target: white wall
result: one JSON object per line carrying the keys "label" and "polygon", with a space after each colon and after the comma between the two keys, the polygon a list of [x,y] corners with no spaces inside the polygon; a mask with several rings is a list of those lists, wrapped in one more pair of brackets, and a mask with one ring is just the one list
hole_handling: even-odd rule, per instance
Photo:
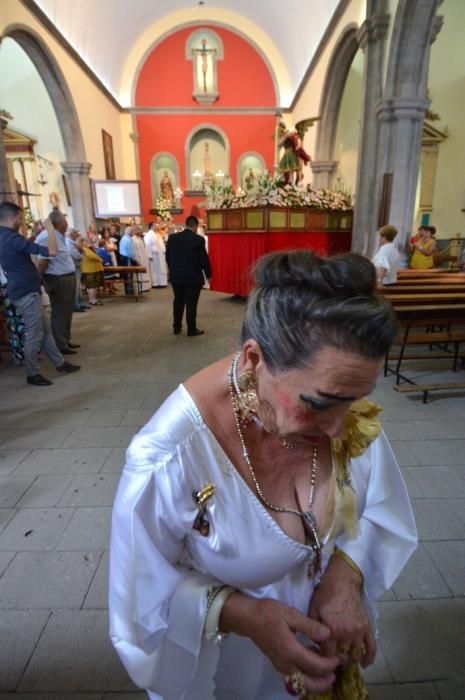
{"label": "white wall", "polygon": [[461,211],[465,206],[465,130],[464,125],[465,103],[465,44],[464,39],[465,17],[465,2],[461,0],[444,0],[439,9],[440,14],[444,16],[444,25],[431,49],[431,58],[428,84],[432,101],[432,110],[440,114],[441,120],[432,124],[442,131],[446,125],[449,131],[449,137],[440,146],[433,202],[433,211],[429,222],[438,229],[438,237],[449,238],[459,232],[465,237],[465,212]]}
{"label": "white wall", "polygon": [[50,192],[58,192],[62,202],[62,210],[72,216],[66,204],[60,162],[66,160],[62,139],[54,109],[45,87],[32,62],[27,55],[14,40],[7,38],[2,41],[0,48],[0,105],[14,116],[9,122],[9,127],[38,141],[34,148],[36,156],[41,155],[54,164],[43,171],[46,175],[47,184],[43,186],[28,181],[30,190],[34,184],[33,193],[42,195],[36,198],[31,198],[31,211],[35,217],[46,216],[52,207],[49,200]]}
{"label": "white wall", "polygon": [[338,169],[336,178],[340,177],[345,186],[349,188],[354,194],[356,182],[359,137],[360,133],[360,120],[361,112],[360,107],[362,96],[363,52],[359,49],[356,54],[348,74],[342,98],[336,134],[334,159],[338,161]]}

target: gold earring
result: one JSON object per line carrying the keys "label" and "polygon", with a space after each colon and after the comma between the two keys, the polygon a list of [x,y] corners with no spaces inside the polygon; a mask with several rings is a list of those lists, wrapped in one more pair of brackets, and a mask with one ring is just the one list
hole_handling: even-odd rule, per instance
{"label": "gold earring", "polygon": [[249,369],[238,377],[237,384],[240,392],[234,396],[234,409],[242,423],[246,425],[252,421],[256,415],[258,406],[258,397],[256,392],[257,388],[257,381],[255,373]]}

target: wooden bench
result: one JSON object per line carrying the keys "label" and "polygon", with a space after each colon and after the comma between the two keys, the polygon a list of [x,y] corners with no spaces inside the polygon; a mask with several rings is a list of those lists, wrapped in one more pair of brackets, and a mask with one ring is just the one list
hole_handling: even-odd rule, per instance
{"label": "wooden bench", "polygon": [[422,384],[412,384],[399,386],[397,385],[393,388],[400,393],[423,392],[423,403],[427,404],[428,393],[432,391],[444,391],[461,389],[465,389],[465,382],[438,382],[440,383]]}
{"label": "wooden bench", "polygon": [[[423,326],[436,324],[448,327],[465,324],[465,303],[433,304],[417,303],[410,305],[399,305],[394,306],[400,324],[405,330],[396,337],[395,344],[400,345],[400,350],[398,354],[389,353],[385,359],[384,375],[387,376],[391,373],[396,376],[396,386],[402,380],[412,385],[416,384],[412,380],[401,374],[402,362],[409,360],[442,359],[452,359],[454,371],[457,370],[459,359],[463,357],[465,353],[460,353],[460,343],[465,341],[465,330],[460,329],[454,330],[422,332],[411,330]],[[445,347],[439,352],[434,351],[405,355],[407,346],[432,345],[446,345],[451,342],[454,346],[453,353]],[[395,368],[390,367],[389,362],[396,362]]]}

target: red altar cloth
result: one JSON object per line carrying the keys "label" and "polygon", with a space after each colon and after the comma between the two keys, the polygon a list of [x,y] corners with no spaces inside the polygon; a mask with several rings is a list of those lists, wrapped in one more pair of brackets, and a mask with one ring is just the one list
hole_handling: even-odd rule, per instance
{"label": "red altar cloth", "polygon": [[242,231],[238,232],[222,231],[210,231],[208,235],[208,242],[209,254],[213,273],[210,288],[214,291],[218,291],[246,297],[251,287],[251,269],[255,261],[264,254],[275,251],[296,248],[309,248],[322,255],[332,255],[337,253],[349,251],[351,246],[351,233],[346,231],[323,231],[313,232],[309,231],[289,232],[284,231],[262,232]]}

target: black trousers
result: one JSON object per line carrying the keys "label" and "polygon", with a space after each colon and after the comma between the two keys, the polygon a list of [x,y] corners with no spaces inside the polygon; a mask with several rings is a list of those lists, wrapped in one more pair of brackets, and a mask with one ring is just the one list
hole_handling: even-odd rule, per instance
{"label": "black trousers", "polygon": [[187,333],[191,333],[197,329],[196,323],[197,307],[202,285],[186,285],[172,284],[174,294],[173,309],[173,330],[178,331],[181,329],[184,310],[186,310]]}
{"label": "black trousers", "polygon": [[75,298],[75,290],[76,282],[75,273],[71,272],[70,274],[58,275],[44,274],[44,287],[50,299],[51,309],[51,321],[52,333],[57,346],[60,351],[68,347],[71,336],[71,327]]}
{"label": "black trousers", "polygon": [[[121,277],[124,281],[125,293],[127,295],[133,295],[134,291],[132,283],[132,273],[121,273]],[[131,258],[120,254],[120,265],[125,266],[132,266],[139,264]]]}

